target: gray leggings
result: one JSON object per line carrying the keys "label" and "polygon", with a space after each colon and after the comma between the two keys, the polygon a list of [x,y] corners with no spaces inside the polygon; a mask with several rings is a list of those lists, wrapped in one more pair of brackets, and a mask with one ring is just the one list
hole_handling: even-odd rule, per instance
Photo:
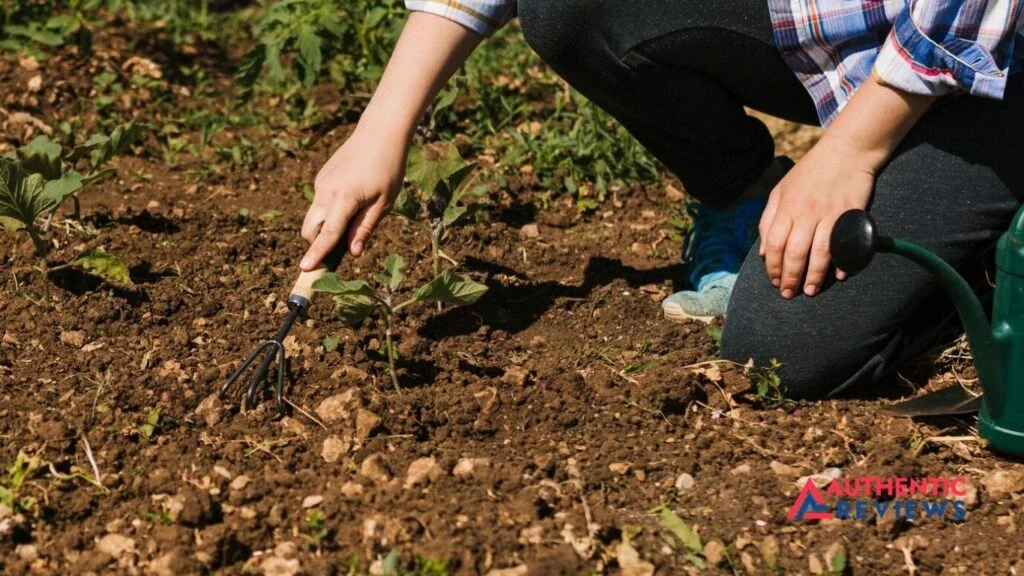
{"label": "gray leggings", "polygon": [[[774,145],[765,125],[745,113],[744,106],[798,122],[817,123],[813,104],[774,46],[766,0],[519,0],[518,13],[525,38],[544,60],[578,90],[617,118],[634,136],[681,179],[690,195],[707,204],[727,205],[765,170],[774,157]],[[769,282],[756,246],[743,264],[729,308],[722,339],[722,356],[744,363],[752,357],[759,366],[778,359],[787,393],[797,397],[821,397],[879,380],[920,347],[921,337],[950,317],[953,311],[928,274],[908,261],[889,256],[879,257],[866,271],[844,282],[828,284],[818,297],[783,300]],[[913,129],[878,176],[870,210],[884,233],[913,241],[933,250],[962,271],[977,263],[1005,229],[1024,197],[1024,75],[1011,76],[1004,101],[964,96],[941,100]]]}

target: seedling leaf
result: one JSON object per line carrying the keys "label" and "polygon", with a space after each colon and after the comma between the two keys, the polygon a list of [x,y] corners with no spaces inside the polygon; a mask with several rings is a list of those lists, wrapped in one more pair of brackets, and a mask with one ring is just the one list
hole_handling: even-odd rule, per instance
{"label": "seedling leaf", "polygon": [[144,423],[139,426],[139,432],[145,439],[150,440],[155,434],[159,426],[161,409],[158,407],[151,411]]}
{"label": "seedling leaf", "polygon": [[467,163],[445,177],[445,180],[451,190],[455,191],[458,190],[475,169],[477,165],[474,163]]}
{"label": "seedling leaf", "polygon": [[114,284],[129,287],[133,286],[127,266],[117,257],[108,253],[101,247],[87,252],[77,257],[72,264],[92,273]]}
{"label": "seedling leaf", "polygon": [[449,142],[429,144],[421,147],[415,147],[410,150],[407,171],[407,177],[416,183],[424,193],[432,194],[438,182],[459,170],[465,164],[455,146]]}
{"label": "seedling leaf", "polygon": [[258,44],[257,46],[244,55],[235,76],[236,84],[240,89],[240,96],[242,100],[247,100],[252,94],[252,89],[263,68],[266,57],[266,47],[262,44]]}
{"label": "seedling leaf", "polygon": [[476,282],[466,276],[455,273],[450,269],[446,270],[416,291],[413,296],[414,300],[425,302],[441,302],[456,305],[467,305],[476,302],[488,290],[487,286]]}
{"label": "seedling leaf", "polygon": [[39,135],[26,145],[14,151],[15,157],[19,160],[24,171],[29,174],[36,173],[40,174],[47,180],[59,179],[62,175],[61,146],[53,142],[46,135]]}
{"label": "seedling leaf", "polygon": [[334,294],[346,296],[363,296],[372,298],[375,294],[375,290],[364,280],[346,281],[340,280],[335,273],[328,273],[314,282],[312,286],[314,291]]}
{"label": "seedling leaf", "polygon": [[303,85],[309,87],[314,84],[322,66],[322,57],[321,40],[312,26],[307,24],[300,27],[297,35],[296,44],[299,51],[298,58],[298,62],[302,70],[303,76]]}
{"label": "seedling leaf", "polygon": [[340,340],[336,338],[328,336],[323,339],[322,344],[324,348],[325,352],[330,353],[336,351],[340,343]]}
{"label": "seedling leaf", "polygon": [[405,266],[404,259],[400,256],[393,254],[389,255],[385,263],[384,270],[377,278],[379,283],[386,286],[392,291],[397,290],[405,278],[403,270]]}
{"label": "seedling leaf", "polygon": [[19,162],[4,158],[0,158],[0,217],[4,218],[4,226],[12,229],[11,220],[21,224],[13,226],[14,230],[33,225],[37,217],[44,212],[57,206],[56,199],[44,193],[43,177],[39,173],[27,175]]}
{"label": "seedling leaf", "polygon": [[335,315],[341,318],[348,323],[354,325],[358,324],[377,309],[381,305],[378,301],[371,297],[360,295],[339,295],[334,297],[335,303]]}
{"label": "seedling leaf", "polygon": [[686,549],[695,554],[699,554],[702,551],[703,547],[699,537],[675,512],[672,508],[664,504],[662,504],[649,511],[649,514],[657,515],[660,525],[677,537]]}
{"label": "seedling leaf", "polygon": [[418,199],[407,189],[400,192],[395,201],[392,211],[393,213],[414,221],[418,221],[422,213],[422,205]]}
{"label": "seedling leaf", "polygon": [[44,193],[47,197],[52,198],[54,203],[58,205],[66,198],[72,196],[80,191],[84,187],[83,176],[79,173],[72,170],[63,174],[60,178],[46,182],[44,189]]}

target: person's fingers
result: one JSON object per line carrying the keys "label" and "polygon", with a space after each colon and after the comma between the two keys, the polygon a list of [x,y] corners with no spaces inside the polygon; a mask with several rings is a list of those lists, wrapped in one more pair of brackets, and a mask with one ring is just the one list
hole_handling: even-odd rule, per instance
{"label": "person's fingers", "polygon": [[353,256],[357,256],[361,255],[366,242],[384,215],[387,211],[387,204],[383,196],[380,200],[360,210],[352,220],[348,228],[348,237],[349,251]]}
{"label": "person's fingers", "polygon": [[766,239],[777,211],[779,194],[774,190],[769,197],[764,211],[759,222],[759,256],[764,257],[766,253]]}
{"label": "person's fingers", "polygon": [[793,227],[788,237],[783,255],[783,268],[780,287],[782,296],[788,299],[794,297],[799,289],[802,278],[807,267],[808,256],[816,228],[800,225]]}
{"label": "person's fingers", "polygon": [[301,237],[308,242],[312,243],[316,237],[327,216],[327,211],[319,205],[314,204],[309,207],[305,216],[301,230]]}
{"label": "person's fingers", "polygon": [[828,274],[830,263],[830,256],[829,245],[832,225],[824,222],[818,224],[810,250],[810,258],[804,283],[804,294],[812,297],[818,294]]}
{"label": "person's fingers", "polygon": [[840,269],[836,269],[835,275],[837,280],[841,281],[845,281],[848,277],[848,274],[844,271]]}
{"label": "person's fingers", "polygon": [[300,268],[305,271],[313,270],[320,264],[323,259],[335,246],[341,238],[350,220],[358,208],[356,201],[347,196],[340,199],[324,221],[316,237],[300,262]]}
{"label": "person's fingers", "polygon": [[792,226],[792,222],[788,216],[782,215],[774,218],[773,222],[762,241],[764,248],[764,258],[768,276],[773,286],[777,287],[781,286],[781,278],[783,271],[783,258]]}

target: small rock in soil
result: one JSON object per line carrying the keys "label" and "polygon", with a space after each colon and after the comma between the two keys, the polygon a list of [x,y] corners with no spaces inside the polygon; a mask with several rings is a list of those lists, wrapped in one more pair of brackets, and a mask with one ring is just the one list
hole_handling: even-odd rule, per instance
{"label": "small rock in soil", "polygon": [[201,418],[205,422],[208,427],[213,427],[220,423],[222,419],[224,409],[224,405],[216,392],[203,399],[195,410],[195,414]]}
{"label": "small rock in soil", "polygon": [[713,567],[716,567],[722,564],[723,560],[725,559],[726,549],[724,545],[720,540],[715,539],[707,542],[703,548],[703,554],[709,565]]}
{"label": "small rock in soil", "polygon": [[674,486],[677,490],[689,490],[693,488],[695,484],[695,481],[691,474],[683,472],[679,475],[675,481]]}
{"label": "small rock in soil", "polygon": [[990,473],[981,479],[981,484],[989,495],[996,498],[1018,493],[1024,491],[1024,473],[1018,470],[998,470]]}
{"label": "small rock in soil", "polygon": [[360,467],[360,474],[376,483],[382,483],[387,482],[390,476],[390,472],[386,464],[382,455],[378,453],[368,456],[362,463]]}
{"label": "small rock in soil", "polygon": [[297,557],[299,550],[295,542],[286,541],[278,544],[274,550],[274,555],[278,557],[287,559]]}
{"label": "small rock in soil", "polygon": [[135,551],[135,540],[120,534],[108,534],[97,540],[96,545],[97,550],[114,558],[119,558],[123,555]]}
{"label": "small rock in soil", "polygon": [[367,439],[376,432],[381,423],[381,418],[372,412],[364,409],[359,409],[356,418],[356,440],[363,441]]}
{"label": "small rock in soil", "polygon": [[799,477],[801,472],[798,468],[776,461],[771,461],[770,467],[774,473],[778,476],[780,480],[790,480]]}
{"label": "small rock in soil", "polygon": [[175,576],[179,573],[176,568],[181,563],[176,553],[172,552],[163,555],[150,562],[146,573],[152,576]]}
{"label": "small rock in soil", "polygon": [[84,331],[76,330],[74,331],[62,331],[60,334],[60,341],[68,345],[80,348],[84,345],[86,336]]}
{"label": "small rock in soil", "polygon": [[608,465],[609,470],[613,473],[621,476],[627,474],[631,468],[631,464],[624,462],[615,462]]}
{"label": "small rock in soil", "polygon": [[260,565],[260,570],[263,576],[294,576],[300,572],[300,564],[298,559],[286,559],[275,556],[268,556]]}
{"label": "small rock in soil", "polygon": [[351,388],[340,394],[329,397],[322,401],[315,410],[316,414],[326,423],[333,423],[347,420],[350,416],[352,411],[358,407],[358,401],[357,397],[358,389]]}
{"label": "small rock in soil", "polygon": [[301,504],[301,508],[307,509],[315,507],[319,505],[324,501],[324,497],[321,495],[312,495],[305,497]]}
{"label": "small rock in soil", "polygon": [[511,386],[522,387],[527,384],[531,376],[529,371],[522,367],[513,365],[505,368],[501,381],[506,384]]}
{"label": "small rock in soil", "polygon": [[486,458],[462,458],[457,463],[451,473],[458,478],[470,478],[479,473],[480,469],[490,467],[491,461]]}
{"label": "small rock in soil", "polygon": [[404,487],[407,489],[421,485],[425,486],[431,482],[435,481],[443,474],[434,457],[427,457],[415,460],[409,466]]}
{"label": "small rock in soil", "polygon": [[529,223],[521,227],[520,232],[520,237],[526,239],[526,238],[533,239],[539,238],[540,234],[539,228],[537,223]]}
{"label": "small rock in soil", "polygon": [[979,502],[978,497],[978,490],[976,485],[973,482],[967,481],[964,486],[964,495],[961,497],[966,508],[970,510],[976,508]]}
{"label": "small rock in soil", "polygon": [[623,540],[616,548],[615,554],[623,576],[654,576],[655,568],[652,563],[645,561],[640,558],[639,554],[629,542]]}
{"label": "small rock in soil", "polygon": [[28,562],[32,562],[39,558],[38,548],[34,545],[30,544],[21,544],[16,547],[15,552],[18,557]]}
{"label": "small rock in soil", "polygon": [[326,462],[331,463],[335,463],[339,461],[341,457],[345,455],[351,447],[351,441],[336,436],[330,436],[324,440],[321,455]]}
{"label": "small rock in soil", "polygon": [[841,469],[832,467],[834,468],[828,468],[821,472],[813,475],[802,476],[796,480],[795,484],[797,488],[801,489],[805,486],[808,479],[812,480],[816,487],[820,489],[825,489],[836,479],[843,475]]}
{"label": "small rock in soil", "polygon": [[512,568],[494,569],[486,573],[486,576],[526,576],[529,572],[527,565],[520,565]]}
{"label": "small rock in soil", "polygon": [[349,481],[342,485],[340,490],[343,496],[347,498],[351,498],[362,495],[364,492],[364,488],[360,483]]}
{"label": "small rock in soil", "polygon": [[740,475],[747,474],[751,472],[751,466],[744,463],[737,466],[730,471],[730,475]]}
{"label": "small rock in soil", "polygon": [[757,575],[759,572],[755,563],[752,555],[745,551],[740,553],[740,560],[744,567],[745,571],[748,575],[753,576]]}
{"label": "small rock in soil", "polygon": [[177,510],[175,520],[186,526],[197,527],[207,524],[214,519],[215,513],[214,503],[207,492],[192,488],[188,488],[178,493],[168,505],[174,517]]}
{"label": "small rock in soil", "polygon": [[239,475],[231,481],[229,485],[230,489],[234,491],[238,491],[242,490],[247,486],[250,481],[249,477],[245,475]]}
{"label": "small rock in soil", "polygon": [[824,566],[821,560],[817,555],[812,553],[808,557],[808,568],[810,573],[816,576],[824,575]]}

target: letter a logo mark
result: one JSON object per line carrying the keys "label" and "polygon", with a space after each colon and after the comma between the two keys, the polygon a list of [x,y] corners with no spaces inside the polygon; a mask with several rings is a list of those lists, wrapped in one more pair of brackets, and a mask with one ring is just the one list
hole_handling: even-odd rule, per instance
{"label": "letter a logo mark", "polygon": [[788,514],[787,519],[792,520],[816,520],[829,519],[833,517],[830,507],[826,504],[822,495],[812,479],[808,479],[796,499]]}

